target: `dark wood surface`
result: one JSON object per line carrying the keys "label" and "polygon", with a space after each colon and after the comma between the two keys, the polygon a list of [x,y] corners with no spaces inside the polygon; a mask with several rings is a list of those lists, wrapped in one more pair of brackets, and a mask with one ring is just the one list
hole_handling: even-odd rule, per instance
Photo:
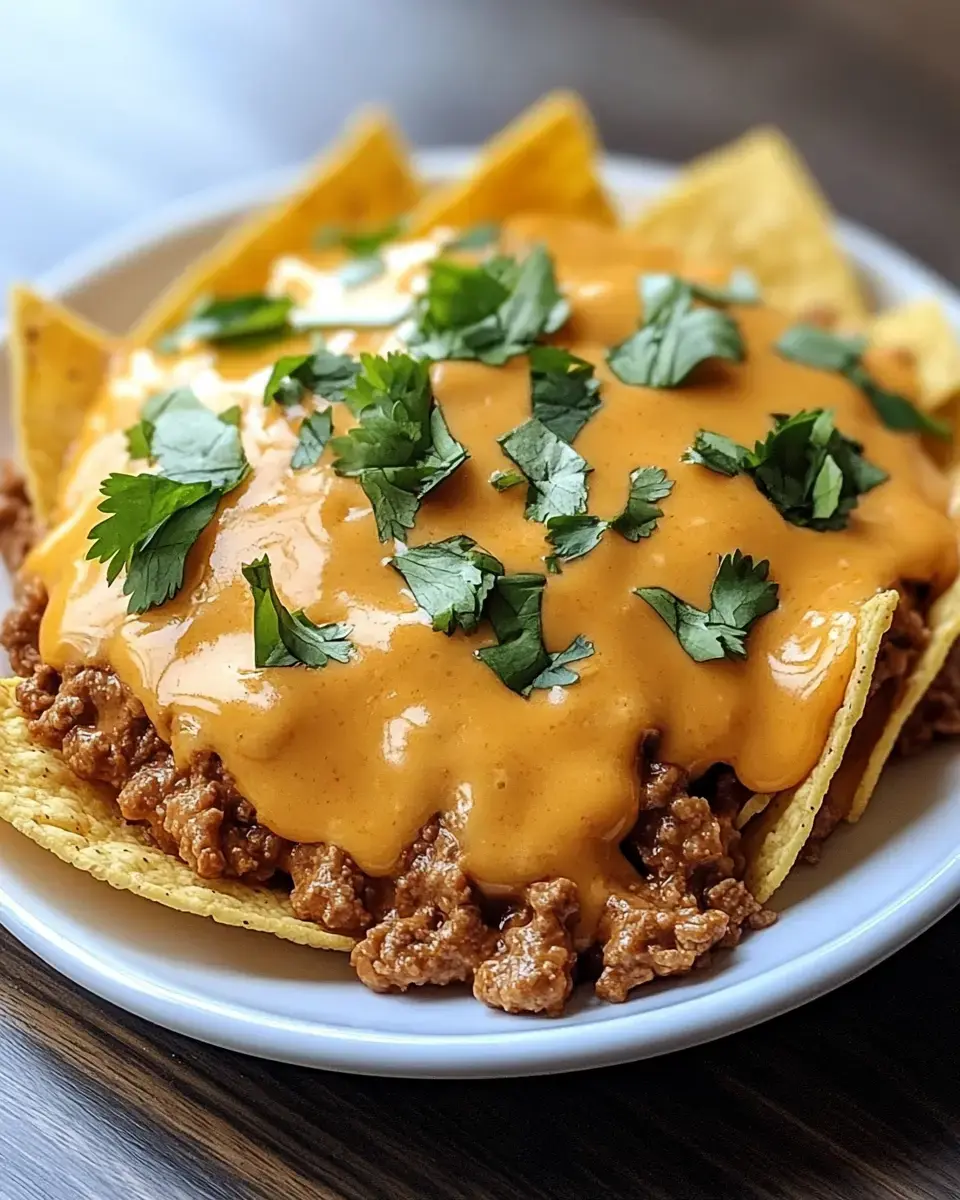
{"label": "dark wood surface", "polygon": [[[404,1082],[334,1076],[243,1058],[157,1030],[69,985],[0,933],[0,1200],[298,1200],[302,1198],[617,1198],[813,1200],[950,1199],[960,1196],[959,912],[890,960],[831,996],[747,1033],[661,1060],[570,1077],[479,1083]],[[560,55],[571,69],[543,76],[542,55],[524,57],[523,40],[546,28],[518,30],[513,72],[483,73],[460,46],[467,86],[442,129],[416,118],[430,81],[411,82],[408,122],[423,140],[469,139],[486,132],[516,106],[512,95],[566,80],[584,86],[612,146],[681,158],[764,118],[780,121],[797,138],[842,208],[899,240],[957,280],[960,276],[957,212],[960,120],[956,0],[651,0],[575,6],[557,1],[567,36],[580,31],[583,46],[627,45],[632,59],[607,73],[594,57],[591,81],[577,79],[577,55]],[[491,13],[530,8],[490,1]]]}

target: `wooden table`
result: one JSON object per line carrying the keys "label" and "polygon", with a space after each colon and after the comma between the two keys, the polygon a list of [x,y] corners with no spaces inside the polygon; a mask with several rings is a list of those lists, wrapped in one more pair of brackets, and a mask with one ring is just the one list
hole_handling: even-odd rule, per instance
{"label": "wooden table", "polygon": [[[954,914],[897,956],[841,991],[756,1030],[663,1060],[569,1077],[482,1083],[428,1083],[338,1077],[242,1058],[157,1030],[81,992],[0,933],[0,1199],[5,1200],[298,1200],[302,1198],[589,1198],[903,1200],[960,1197],[960,1054],[957,1037],[960,913]],[[612,146],[681,158],[766,117],[781,122],[798,139],[843,210],[878,227],[959,280],[960,101],[954,0],[652,0],[574,5],[552,0],[567,35],[582,34],[582,53],[564,55],[564,78],[585,88]],[[477,92],[443,114],[443,128],[419,120],[414,99],[404,105],[414,134],[431,141],[475,138],[558,76],[530,51],[544,38],[544,23],[519,21],[520,4],[489,0],[491,12],[517,13],[516,37],[498,39],[496,60],[505,88],[476,69]],[[617,71],[604,69],[616,44],[627,49]],[[409,0],[415,14],[437,6]],[[503,68],[506,53],[515,54],[515,72]]]}

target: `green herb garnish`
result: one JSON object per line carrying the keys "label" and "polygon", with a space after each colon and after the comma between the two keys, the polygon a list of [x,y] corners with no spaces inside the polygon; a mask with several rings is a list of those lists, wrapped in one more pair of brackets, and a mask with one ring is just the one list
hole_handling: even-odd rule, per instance
{"label": "green herb garnish", "polygon": [[638,331],[610,351],[606,360],[614,373],[623,383],[656,388],[672,388],[683,383],[697,365],[713,357],[738,362],[744,358],[744,346],[738,326],[728,314],[711,307],[694,307],[695,296],[705,292],[675,276],[662,274],[648,274],[640,276],[640,288],[643,307],[643,323]]}
{"label": "green herb garnish", "polygon": [[276,361],[264,390],[264,404],[274,401],[285,407],[300,403],[308,392],[331,401],[342,401],[347,391],[353,387],[361,368],[358,360],[348,355],[337,355],[322,347],[310,353],[284,356]]}
{"label": "green herb garnish", "polygon": [[721,434],[699,431],[692,447],[683,455],[683,461],[700,464],[723,475],[750,474],[759,490],[791,524],[819,531],[843,530],[860,497],[887,480],[887,473],[864,458],[861,444],[844,436],[834,425],[832,411],[819,409],[788,416],[774,415],[774,429],[751,451]]}
{"label": "green herb garnish", "polygon": [[511,470],[506,471],[502,470],[492,472],[488,482],[498,491],[505,491],[526,482],[525,476],[519,471]]}
{"label": "green herb garnish", "polygon": [[298,434],[298,441],[291,460],[291,468],[298,469],[315,465],[321,456],[326,445],[332,435],[333,424],[331,411],[329,409],[310,414],[302,421]]}
{"label": "green herb garnish", "polygon": [[191,311],[183,323],[162,337],[157,345],[162,353],[175,354],[198,342],[217,344],[253,342],[290,336],[292,331],[289,320],[295,302],[289,297],[273,297],[257,293],[228,298],[201,301]]}
{"label": "green herb garnish", "polygon": [[550,655],[544,646],[542,630],[542,599],[546,581],[544,576],[536,574],[499,575],[487,599],[486,612],[499,644],[476,650],[476,657],[486,665],[513,691],[527,697],[532,689],[569,685],[578,681],[580,676],[568,669],[568,663],[585,658],[594,653],[594,646],[580,636],[564,651]]}
{"label": "green herb garnish", "polygon": [[237,425],[205,408],[189,389],[178,389],[151,398],[144,406],[140,423],[127,432],[128,447],[139,456],[155,459],[159,474],[112,474],[100,484],[104,498],[98,510],[109,515],[90,530],[87,558],[107,564],[107,581],[112,584],[122,571],[127,572],[122,592],[129,596],[128,611],[138,613],[167,601],[182,588],[187,554],[216,511],[219,500],[243,480],[249,469]]}
{"label": "green herb garnish", "polygon": [[431,618],[433,629],[449,635],[458,627],[469,633],[477,627],[484,605],[497,577],[503,576],[503,566],[496,558],[477,546],[473,539],[461,534],[443,541],[414,547],[388,561],[403,576],[417,603]]}
{"label": "green herb garnish", "polygon": [[444,252],[451,251],[467,251],[484,249],[495,243],[500,235],[500,225],[495,222],[482,222],[464,230],[452,239],[444,244]]}
{"label": "green herb garnish", "polygon": [[656,529],[659,518],[663,516],[662,510],[655,502],[669,495],[673,487],[673,481],[667,478],[665,471],[657,467],[642,467],[631,471],[627,505],[618,516],[609,521],[589,514],[550,517],[547,521],[547,540],[554,548],[554,552],[545,559],[549,572],[558,573],[560,564],[584,556],[597,546],[608,528],[612,528],[633,543],[651,535]]}
{"label": "green herb garnish", "polygon": [[782,357],[806,366],[841,374],[861,390],[884,425],[896,431],[929,434],[942,438],[951,437],[951,427],[945,422],[931,417],[915,406],[908,398],[883,388],[873,377],[861,361],[868,340],[861,336],[845,337],[830,333],[817,326],[800,323],[788,329],[777,342],[776,349]]}
{"label": "green herb garnish", "polygon": [[550,346],[532,346],[529,352],[532,410],[535,417],[560,438],[571,444],[586,423],[602,406],[599,396],[600,382],[595,378],[593,364],[574,355],[562,348]]}
{"label": "green herb garnish", "polygon": [[523,474],[528,483],[526,514],[528,519],[543,522],[554,516],[582,513],[587,507],[587,475],[591,468],[572,447],[535,418],[497,439],[503,450]]}
{"label": "green herb garnish", "polygon": [[765,560],[755,564],[752,558],[738,551],[722,556],[711,590],[709,609],[704,611],[693,606],[661,587],[637,588],[634,592],[647,602],[671,629],[686,653],[698,663],[725,658],[742,659],[746,657],[746,637],[755,621],[778,607],[778,585],[768,579],[769,563]]}
{"label": "green herb garnish", "polygon": [[569,317],[569,305],[558,290],[551,257],[545,248],[537,245],[522,262],[504,256],[493,258],[481,266],[466,266],[439,257],[428,265],[427,291],[417,302],[411,328],[403,332],[407,343],[419,356],[436,360],[451,359],[477,360],[492,365],[503,365],[509,358],[526,352],[540,336],[557,331]]}
{"label": "green herb garnish", "polygon": [[330,442],[337,456],[333,467],[338,474],[358,479],[372,505],[381,542],[392,538],[403,539],[413,524],[422,498],[457,469],[469,457],[463,446],[452,437],[432,393],[428,364],[401,353],[390,353],[386,358],[365,354],[361,356],[361,371],[352,387],[343,396],[360,425]]}
{"label": "green herb garnish", "polygon": [[256,668],[303,665],[315,668],[324,668],[330,660],[346,664],[354,651],[349,638],[351,626],[340,623],[317,625],[306,617],[303,610],[291,613],[281,602],[273,582],[269,556],[265,555],[242,567],[242,573],[250,587],[254,602],[254,659]]}
{"label": "green herb garnish", "polygon": [[760,288],[753,274],[744,268],[737,268],[732,271],[726,285],[716,286],[691,282],[690,285],[695,298],[714,305],[754,305],[759,303],[761,299]]}
{"label": "green herb garnish", "polygon": [[327,225],[320,230],[313,241],[316,249],[339,247],[355,258],[361,259],[370,258],[378,255],[383,246],[401,237],[404,231],[404,222],[398,219],[380,226],[365,230],[347,229],[338,225]]}

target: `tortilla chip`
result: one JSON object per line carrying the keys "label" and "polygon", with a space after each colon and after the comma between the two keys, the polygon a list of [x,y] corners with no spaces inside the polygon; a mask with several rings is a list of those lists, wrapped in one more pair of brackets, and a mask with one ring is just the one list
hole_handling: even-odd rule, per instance
{"label": "tortilla chip", "polygon": [[182,317],[197,300],[208,293],[223,296],[263,290],[272,262],[282,255],[308,252],[318,231],[325,225],[342,224],[361,227],[379,225],[406,212],[420,199],[421,189],[411,167],[406,146],[389,118],[377,110],[361,114],[347,130],[333,151],[318,161],[301,188],[291,196],[254,215],[229,232],[182,276],[173,282],[130,333],[131,342],[145,345]]}
{"label": "tortilla chip", "polygon": [[774,798],[772,794],[766,793],[753,793],[740,809],[734,821],[734,825],[737,830],[741,830],[747,825],[749,821],[763,813]]}
{"label": "tortilla chip", "polygon": [[483,221],[497,221],[522,212],[536,212],[583,219],[609,225],[616,222],[615,212],[596,173],[597,141],[590,115],[577,95],[558,91],[543,98],[488,142],[472,175],[467,180],[442,187],[424,199],[411,215],[410,232],[419,236],[438,226],[465,228]]}
{"label": "tortilla chip", "polygon": [[881,314],[873,320],[869,333],[871,343],[882,348],[901,349],[910,352],[915,362],[918,381],[920,406],[927,411],[935,411],[960,393],[960,341],[942,306],[935,299],[926,299],[902,305]]}
{"label": "tortilla chip", "polygon": [[931,607],[929,618],[931,634],[928,644],[911,674],[872,751],[856,790],[846,820],[856,822],[863,815],[883,769],[907,720],[919,703],[944,664],[953,645],[960,636],[960,578]]}
{"label": "tortilla chip", "polygon": [[350,951],[353,940],[325,932],[314,923],[296,919],[286,894],[269,888],[228,880],[202,880],[184,863],[149,843],[140,828],[123,820],[108,793],[78,779],[57,753],[34,744],[15,700],[16,679],[0,680],[0,816],[37,844],[68,863],[116,887],[177,910],[213,918],[218,923],[267,932],[296,943],[324,949]]}
{"label": "tortilla chip", "polygon": [[10,299],[11,316],[10,349],[12,372],[13,420],[19,460],[24,469],[28,493],[41,523],[49,524],[55,508],[59,475],[71,445],[80,434],[87,411],[99,391],[115,344],[107,335],[58,304],[41,297],[25,286],[14,286]]}
{"label": "tortilla chip", "polygon": [[747,885],[761,903],[766,902],[787,876],[807,839],[832,779],[841,762],[856,725],[863,713],[881,641],[891,623],[899,598],[896,590],[888,590],[868,600],[862,607],[858,621],[854,667],[846,687],[842,704],[836,714],[820,759],[805,780],[795,788],[777,795],[760,818],[744,835],[744,850],[748,863],[745,878]]}
{"label": "tortilla chip", "polygon": [[759,282],[766,302],[794,316],[822,312],[846,322],[863,320],[867,310],[853,269],[834,237],[832,211],[803,162],[786,138],[777,129],[760,127],[733,142],[691,162],[668,191],[641,212],[634,229],[651,242],[677,245],[693,257],[724,259],[750,270]]}

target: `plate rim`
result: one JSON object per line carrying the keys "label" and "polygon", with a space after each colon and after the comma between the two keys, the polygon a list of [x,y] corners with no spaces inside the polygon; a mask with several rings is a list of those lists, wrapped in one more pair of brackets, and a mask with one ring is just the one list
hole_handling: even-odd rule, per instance
{"label": "plate rim", "polygon": [[[580,1026],[541,1021],[521,1029],[472,1035],[366,1031],[320,1022],[309,1023],[180,993],[144,976],[110,967],[25,909],[0,883],[0,923],[53,968],[100,997],[158,1025],[220,1047],[283,1062],[360,1074],[430,1078],[476,1078],[558,1073],[651,1057],[721,1038],[801,1006],[865,972],[931,926],[960,901],[960,847],[953,855],[868,919],[789,962],[712,993],[658,1009],[614,1010],[607,1019]],[[199,230],[281,194],[304,169],[301,163],[207,189],[167,204],[74,252],[38,278],[36,288],[58,298],[94,281],[173,236]],[[842,218],[837,224],[847,249],[861,262],[884,262],[883,274],[909,276],[921,292],[935,294],[960,330],[960,292],[924,264],[875,233]],[[679,168],[639,156],[605,155],[604,176],[614,191],[638,194],[668,180]],[[414,161],[427,178],[461,173],[477,153],[474,148],[448,147],[418,152]]]}

